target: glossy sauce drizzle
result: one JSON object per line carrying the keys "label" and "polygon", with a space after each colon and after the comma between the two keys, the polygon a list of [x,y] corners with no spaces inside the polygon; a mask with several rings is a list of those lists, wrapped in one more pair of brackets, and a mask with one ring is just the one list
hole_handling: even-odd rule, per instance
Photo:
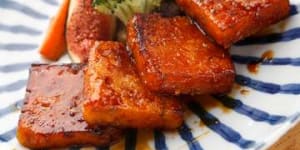
{"label": "glossy sauce drizzle", "polygon": [[259,67],[260,63],[264,62],[265,61],[270,61],[272,60],[274,56],[274,52],[271,50],[267,50],[269,51],[264,52],[261,57],[258,61],[249,63],[247,66],[248,71],[253,74],[257,74],[259,71]]}
{"label": "glossy sauce drizzle", "polygon": [[248,71],[253,74],[257,74],[259,70],[259,63],[249,63],[247,66]]}

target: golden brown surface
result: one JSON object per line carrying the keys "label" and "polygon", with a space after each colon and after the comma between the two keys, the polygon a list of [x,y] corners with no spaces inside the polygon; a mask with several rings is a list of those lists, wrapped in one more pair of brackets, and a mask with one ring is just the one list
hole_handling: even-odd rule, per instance
{"label": "golden brown surface", "polygon": [[112,40],[115,28],[115,18],[109,15],[102,14],[93,9],[92,4],[92,0],[71,0],[71,3],[66,35],[69,52],[72,58],[76,62],[85,62],[87,61],[91,43],[89,43],[89,40]]}
{"label": "golden brown surface", "polygon": [[231,89],[234,79],[234,67],[227,51],[217,46],[213,43],[200,31],[197,28],[187,17],[164,18],[156,14],[154,15],[136,15],[131,21],[128,26],[128,30],[127,43],[133,54],[139,74],[146,86],[153,91],[174,94],[195,94],[222,93],[227,92]]}
{"label": "golden brown surface", "polygon": [[220,44],[226,48],[230,47],[233,43],[245,38],[270,25],[271,24],[275,23],[285,17],[289,14],[289,0],[228,0],[224,1],[216,0],[176,0],[177,2],[185,11],[199,22],[202,28]]}
{"label": "golden brown surface", "polygon": [[33,65],[30,72],[30,77],[28,82],[26,96],[23,108],[22,109],[17,132],[17,138],[21,144],[29,148],[40,149],[42,148],[65,147],[73,145],[108,145],[120,138],[121,134],[121,130],[111,127],[105,127],[89,128],[87,124],[83,119],[81,108],[83,101],[83,65],[71,64],[69,65],[53,66],[47,65]]}
{"label": "golden brown surface", "polygon": [[108,125],[124,127],[145,128],[158,128],[173,129],[179,127],[183,120],[183,111],[180,102],[173,98],[155,95],[144,88],[135,71],[133,66],[132,66],[128,55],[123,45],[116,42],[96,42],[90,54],[87,71],[85,75],[85,95],[88,100],[84,105],[84,117],[87,122],[91,124],[104,125]]}

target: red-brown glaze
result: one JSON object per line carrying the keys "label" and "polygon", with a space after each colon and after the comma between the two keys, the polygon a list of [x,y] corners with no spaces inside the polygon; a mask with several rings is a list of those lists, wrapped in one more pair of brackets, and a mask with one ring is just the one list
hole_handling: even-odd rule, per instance
{"label": "red-brown glaze", "polygon": [[274,55],[274,51],[272,50],[268,50],[262,54],[261,59],[265,61],[269,61],[273,59]]}
{"label": "red-brown glaze", "polygon": [[164,18],[157,14],[153,15],[136,15],[131,21],[128,26],[128,30],[127,43],[133,54],[139,74],[145,85],[151,90],[155,92],[174,94],[202,94],[221,93],[230,91],[234,80],[235,72],[233,64],[227,51],[217,46],[213,43],[186,17]]}
{"label": "red-brown glaze", "polygon": [[245,38],[272,24],[277,22],[285,17],[289,15],[289,0],[221,0],[176,0],[179,6],[183,8],[186,13],[190,15],[197,20],[197,21],[206,32],[215,39],[217,43],[225,47],[226,48],[230,47],[233,43]]}
{"label": "red-brown glaze", "polygon": [[265,61],[270,61],[272,60],[274,56],[274,52],[271,50],[266,50],[268,51],[264,52],[259,60],[255,62],[251,62],[247,64],[247,68],[250,73],[257,74],[259,72],[260,64]]}
{"label": "red-brown glaze", "polygon": [[84,105],[84,119],[90,124],[116,126],[122,127],[145,128],[155,128],[174,129],[180,126],[183,120],[183,115],[181,103],[174,98],[155,95],[147,90],[143,85],[138,77],[127,53],[123,45],[116,42],[96,42],[90,54],[87,71],[85,75],[85,95],[87,99]]}
{"label": "red-brown glaze", "polygon": [[109,15],[103,14],[96,11],[92,6],[92,0],[76,0],[76,5],[73,12],[69,16],[70,18],[67,27],[66,37],[69,50],[71,53],[71,55],[74,55],[79,58],[82,63],[87,61],[91,43],[89,40],[110,40],[113,38],[113,34],[115,29],[115,18]]}
{"label": "red-brown glaze", "polygon": [[73,145],[99,145],[103,146],[108,145],[120,138],[121,134],[121,130],[111,127],[105,127],[89,128],[87,123],[84,120],[82,114],[81,107],[84,100],[83,95],[83,65],[75,64],[68,65],[33,65],[30,71],[30,76],[27,87],[24,105],[22,109],[17,132],[17,137],[21,144],[29,148],[39,149],[50,148],[65,147]]}
{"label": "red-brown glaze", "polygon": [[259,67],[260,63],[258,62],[254,62],[256,63],[251,63],[247,64],[247,69],[250,73],[255,74],[257,74],[259,71]]}

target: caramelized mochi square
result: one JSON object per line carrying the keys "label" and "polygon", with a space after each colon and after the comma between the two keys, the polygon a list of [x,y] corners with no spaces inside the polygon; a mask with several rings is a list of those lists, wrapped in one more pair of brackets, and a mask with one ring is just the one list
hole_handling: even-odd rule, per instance
{"label": "caramelized mochi square", "polygon": [[27,87],[24,105],[21,112],[17,132],[17,137],[20,143],[28,148],[39,149],[66,147],[76,145],[83,145],[106,146],[118,140],[122,136],[122,131],[113,127],[100,127],[90,128],[83,118],[81,108],[84,100],[83,95],[83,78],[84,66],[79,64],[71,64],[69,65],[33,65],[30,70],[30,75]]}
{"label": "caramelized mochi square", "polygon": [[189,18],[185,17],[164,18],[157,14],[152,15],[137,15],[129,22],[128,29],[127,43],[129,48],[133,54],[139,74],[144,84],[152,91],[160,93],[177,94],[203,94],[222,93],[230,91],[234,81],[235,72],[233,64],[227,50],[222,49],[209,40],[197,27]]}
{"label": "caramelized mochi square", "polygon": [[126,127],[139,128],[153,128],[174,129],[180,126],[183,120],[183,112],[181,104],[179,101],[171,97],[157,95],[152,93],[145,88],[136,73],[125,48],[122,44],[115,42],[96,42],[90,54],[87,69],[85,76],[85,96],[87,100],[84,104],[84,117],[87,122],[92,125],[103,125],[116,126],[126,128]]}

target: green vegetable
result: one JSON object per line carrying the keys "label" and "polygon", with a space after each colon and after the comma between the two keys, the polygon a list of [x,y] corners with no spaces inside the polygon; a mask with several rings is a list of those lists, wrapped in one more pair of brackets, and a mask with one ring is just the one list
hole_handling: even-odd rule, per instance
{"label": "green vegetable", "polygon": [[139,13],[148,13],[160,6],[161,2],[161,0],[93,0],[93,4],[94,8],[100,12],[113,15],[117,17],[125,24],[127,24],[128,21],[134,14]]}

